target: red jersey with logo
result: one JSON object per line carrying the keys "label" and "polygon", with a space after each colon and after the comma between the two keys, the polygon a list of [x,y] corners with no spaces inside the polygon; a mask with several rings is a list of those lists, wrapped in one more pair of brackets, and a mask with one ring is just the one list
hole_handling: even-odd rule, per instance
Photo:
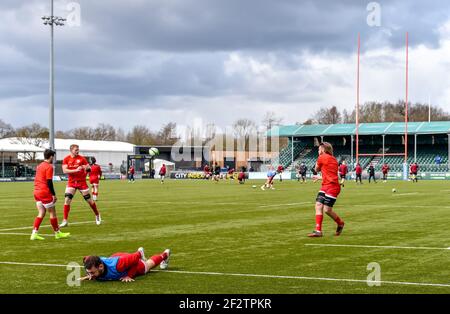
{"label": "red jersey with logo", "polygon": [[339,167],[339,174],[344,175],[346,175],[348,172],[348,167],[346,165],[342,164]]}
{"label": "red jersey with logo", "polygon": [[362,174],[362,167],[359,165],[357,165],[355,169],[355,173],[359,175]]}
{"label": "red jersey with logo", "polygon": [[413,173],[417,173],[418,171],[418,165],[414,164],[412,164],[410,168],[410,171]]}
{"label": "red jersey with logo", "polygon": [[[67,165],[67,169],[71,170],[75,170],[76,169],[80,166],[84,166],[89,165],[89,164],[85,157],[79,155],[75,157],[69,155],[64,158],[62,165]],[[84,169],[82,170],[74,173],[68,174],[68,177],[69,185],[73,183],[85,183],[86,181],[87,172]]]}
{"label": "red jersey with logo", "polygon": [[238,180],[241,181],[245,179],[245,173],[244,172],[240,172],[238,176]]}
{"label": "red jersey with logo", "polygon": [[134,167],[130,167],[129,169],[129,173],[132,174],[136,173],[135,172],[135,171]]}
{"label": "red jersey with logo", "polygon": [[102,175],[102,171],[100,166],[96,164],[92,164],[94,165],[91,165],[91,169],[89,177],[90,183],[98,183]]}
{"label": "red jersey with logo", "polygon": [[47,180],[53,180],[53,166],[45,161],[38,165],[36,169],[36,173],[34,181],[34,195],[36,200],[41,199],[48,200],[52,201],[52,194],[47,184]]}
{"label": "red jersey with logo", "polygon": [[381,171],[382,169],[382,173],[384,174],[387,174],[390,169],[389,166],[385,165],[383,165]]}
{"label": "red jersey with logo", "polygon": [[204,170],[205,173],[210,173],[210,167],[207,165],[205,165]]}
{"label": "red jersey with logo", "polygon": [[163,176],[166,174],[166,166],[162,166],[159,172],[160,175]]}
{"label": "red jersey with logo", "polygon": [[279,173],[283,172],[284,169],[282,165],[279,165],[277,168],[277,172]]}
{"label": "red jersey with logo", "polygon": [[320,190],[331,196],[337,197],[340,192],[340,187],[338,175],[338,163],[335,157],[329,154],[324,153],[319,156],[317,162],[317,166],[318,170],[322,172],[322,186]]}

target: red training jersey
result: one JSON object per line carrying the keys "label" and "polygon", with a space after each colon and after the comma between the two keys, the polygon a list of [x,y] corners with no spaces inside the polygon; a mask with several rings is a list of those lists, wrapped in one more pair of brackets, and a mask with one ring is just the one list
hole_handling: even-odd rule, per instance
{"label": "red training jersey", "polygon": [[34,181],[34,194],[37,195],[51,195],[50,189],[49,188],[47,184],[47,180],[52,180],[53,178],[53,166],[47,162],[45,162],[45,161],[38,165],[36,169],[36,173]]}
{"label": "red training jersey", "polygon": [[242,180],[245,179],[245,173],[244,172],[240,172],[238,176],[238,180]]}
{"label": "red training jersey", "polygon": [[336,188],[340,188],[339,180],[338,175],[338,163],[335,157],[326,153],[322,153],[319,157],[317,161],[317,165],[318,169],[322,174],[322,188],[330,188],[328,187]]}
{"label": "red training jersey", "polygon": [[283,172],[284,169],[282,165],[279,165],[277,168],[277,172],[279,173]]}
{"label": "red training jersey", "polygon": [[413,164],[412,166],[411,164],[410,171],[414,173],[418,171],[418,165]]}
{"label": "red training jersey", "polygon": [[359,165],[357,165],[355,169],[356,174],[360,175],[361,173],[362,175],[362,167]]}
{"label": "red training jersey", "polygon": [[164,166],[162,166],[159,172],[160,175],[165,175],[166,173],[166,167]]}
{"label": "red training jersey", "polygon": [[[79,155],[75,157],[68,155],[63,160],[63,165],[67,165],[67,169],[70,170],[74,170],[78,168],[80,166],[84,166],[89,165],[89,164],[85,157]],[[68,179],[69,183],[80,182],[85,182],[86,180],[87,173],[83,168],[83,170],[73,173],[68,174]]]}
{"label": "red training jersey", "polygon": [[100,166],[96,164],[92,164],[94,165],[91,165],[90,178],[100,178],[102,175],[102,171]]}
{"label": "red training jersey", "polygon": [[210,169],[208,165],[205,165],[204,170],[205,173],[209,173],[210,171]]}
{"label": "red training jersey", "polygon": [[134,167],[130,167],[129,169],[129,173],[132,174],[136,173],[135,172],[135,171]]}
{"label": "red training jersey", "polygon": [[342,164],[339,167],[339,173],[342,175],[346,175],[348,172],[348,167],[346,165]]}
{"label": "red training jersey", "polygon": [[382,169],[382,173],[384,174],[387,174],[390,169],[389,166],[385,165],[383,165],[381,171]]}

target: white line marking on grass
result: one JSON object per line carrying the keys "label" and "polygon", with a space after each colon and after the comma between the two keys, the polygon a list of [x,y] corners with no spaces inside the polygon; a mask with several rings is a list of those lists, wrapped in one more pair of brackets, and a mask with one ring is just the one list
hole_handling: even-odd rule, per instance
{"label": "white line marking on grass", "polygon": [[260,208],[269,207],[276,207],[289,206],[304,205],[309,204],[313,204],[310,202],[301,202],[299,203],[294,203],[280,204],[264,205],[259,206]]}
{"label": "white line marking on grass", "polygon": [[[0,232],[7,231],[22,230],[33,229],[33,226],[29,226],[27,227],[22,227],[12,228],[0,229]],[[71,225],[76,225],[87,224],[92,223],[90,224],[95,224],[95,222],[93,221],[86,221],[82,222],[75,222],[69,223],[69,227]],[[41,228],[44,227],[53,227],[50,225],[43,225],[39,227]],[[102,222],[104,222],[103,220]]]}
{"label": "white line marking on grass", "polygon": [[[5,232],[7,233],[3,232],[0,232],[0,235],[16,235],[29,236],[32,234],[28,233],[17,233]],[[55,235],[47,234],[43,234],[39,233],[40,236],[49,237],[49,236],[53,236]]]}
{"label": "white line marking on grass", "polygon": [[[310,280],[315,281],[325,281],[348,282],[362,283],[367,284],[367,280],[357,279],[335,278],[313,277],[298,276],[278,275],[250,274],[232,273],[210,272],[188,271],[164,270],[152,270],[152,272],[171,273],[185,274],[198,275],[221,276],[248,277],[259,278],[282,279]],[[369,281],[373,283],[389,284],[398,285],[431,286],[438,287],[450,287],[450,284],[430,283],[426,283],[387,281]],[[67,267],[67,265],[59,264],[33,263],[12,262],[4,261],[0,261],[0,264],[11,265],[33,266],[56,267]],[[81,268],[84,266],[78,266]]]}
{"label": "white line marking on grass", "polygon": [[[59,264],[55,264],[37,263],[30,263],[18,262],[14,262],[0,261],[0,264],[9,265],[13,265],[32,266],[36,266],[55,267],[67,267],[67,265]],[[79,266],[79,268],[82,268],[84,266]],[[70,266],[73,267],[75,266]]]}
{"label": "white line marking on grass", "polygon": [[393,196],[401,196],[412,195],[421,194],[418,192],[413,192],[409,193],[403,193],[393,194]]}
{"label": "white line marking on grass", "polygon": [[449,248],[439,247],[415,247],[395,246],[385,246],[365,245],[357,245],[337,244],[303,244],[306,246],[310,246],[331,247],[344,247],[365,248],[374,248],[395,249],[407,249],[428,250],[450,250],[450,246]]}
{"label": "white line marking on grass", "polygon": [[[367,284],[367,280],[356,279],[334,278],[313,277],[297,276],[274,275],[252,274],[229,273],[209,272],[180,271],[166,270],[154,270],[160,272],[176,273],[187,274],[210,275],[217,276],[225,276],[248,277],[264,278],[281,279],[293,279],[302,280],[325,281],[350,282],[364,283]],[[431,286],[446,287],[450,287],[450,284],[421,283],[409,282],[385,281],[369,281],[372,283],[403,285]]]}

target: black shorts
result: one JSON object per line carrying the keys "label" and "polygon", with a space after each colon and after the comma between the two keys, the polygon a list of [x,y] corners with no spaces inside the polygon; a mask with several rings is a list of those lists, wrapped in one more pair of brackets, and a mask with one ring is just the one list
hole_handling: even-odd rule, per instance
{"label": "black shorts", "polygon": [[340,178],[342,179],[346,179],[346,175],[344,174],[340,174]]}
{"label": "black shorts", "polygon": [[326,206],[331,207],[335,204],[336,200],[336,198],[327,195],[323,192],[319,192],[316,199],[316,202],[318,202]]}

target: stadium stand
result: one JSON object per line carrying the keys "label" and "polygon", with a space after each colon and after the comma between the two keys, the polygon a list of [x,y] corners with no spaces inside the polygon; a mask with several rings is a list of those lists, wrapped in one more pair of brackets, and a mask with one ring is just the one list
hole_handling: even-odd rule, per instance
{"label": "stadium stand", "polygon": [[[317,144],[322,141],[327,141],[333,144],[334,154],[339,161],[346,160],[352,166],[356,159],[356,149],[355,140],[356,128],[354,124],[337,124],[333,125],[291,125],[272,128],[267,134],[269,136],[288,137],[288,145],[280,150],[279,157],[272,160],[272,165],[281,164],[290,171],[303,161],[309,169],[314,166],[317,159]],[[407,165],[417,161],[421,171],[432,172],[444,172],[449,171],[448,163],[450,127],[450,121],[438,121],[436,122],[409,122],[408,127],[408,152]],[[361,123],[359,129],[359,154],[369,154],[369,156],[359,156],[359,162],[365,170],[372,163],[378,172],[384,162],[388,163],[392,171],[403,171],[404,156],[383,155],[383,142],[384,144],[384,154],[399,153],[404,153],[404,123]]]}

